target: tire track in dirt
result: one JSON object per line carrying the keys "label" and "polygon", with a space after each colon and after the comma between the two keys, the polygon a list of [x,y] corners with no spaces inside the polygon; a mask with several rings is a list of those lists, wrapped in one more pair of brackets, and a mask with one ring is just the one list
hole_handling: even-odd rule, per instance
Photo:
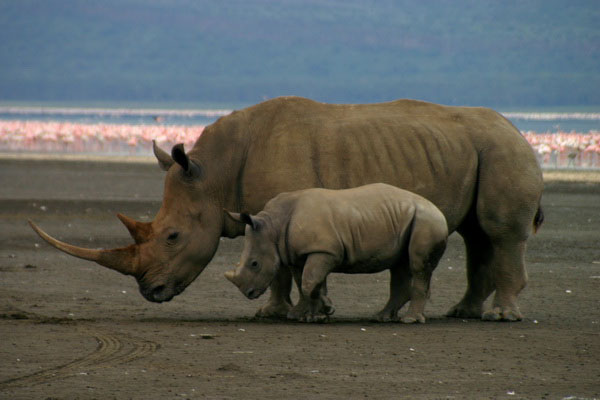
{"label": "tire track in dirt", "polygon": [[157,343],[150,341],[133,337],[128,335],[124,335],[99,331],[95,329],[85,328],[78,328],[83,333],[93,337],[97,340],[98,344],[97,348],[89,354],[65,364],[43,370],[32,374],[10,379],[0,382],[0,390],[12,388],[42,384],[53,380],[64,379],[74,375],[88,373],[83,371],[91,369],[100,368],[123,364],[151,355],[160,347]]}

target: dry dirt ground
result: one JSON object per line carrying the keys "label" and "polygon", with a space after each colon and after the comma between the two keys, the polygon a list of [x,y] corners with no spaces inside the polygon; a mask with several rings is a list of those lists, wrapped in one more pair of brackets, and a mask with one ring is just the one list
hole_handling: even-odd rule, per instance
{"label": "dry dirt ground", "polygon": [[[151,218],[160,206],[163,175],[156,165],[147,164],[0,159],[0,399],[163,399],[180,398],[249,399],[404,398],[427,399],[462,398],[485,399],[600,399],[600,183],[549,181],[543,199],[546,221],[540,232],[530,240],[527,255],[530,284],[520,295],[520,305],[526,319],[517,323],[497,323],[444,318],[445,311],[459,300],[465,288],[464,251],[460,237],[455,234],[433,278],[432,296],[427,308],[428,322],[424,325],[370,322],[370,318],[387,299],[388,274],[364,275],[332,275],[329,280],[330,295],[337,309],[329,324],[313,324],[253,320],[254,312],[267,298],[249,302],[222,274],[238,260],[242,240],[223,240],[214,261],[184,293],[167,304],[152,304],[141,298],[134,279],[63,254],[44,243],[26,224],[29,218],[60,239],[92,247],[113,247],[128,244],[131,239],[114,215],[119,211],[139,219]],[[597,180],[598,172],[585,180]]]}

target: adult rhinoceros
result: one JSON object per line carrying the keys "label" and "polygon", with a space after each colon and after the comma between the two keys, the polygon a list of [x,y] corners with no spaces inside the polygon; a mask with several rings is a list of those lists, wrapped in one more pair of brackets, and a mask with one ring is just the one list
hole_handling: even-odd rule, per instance
{"label": "adult rhinoceros", "polygon": [[[268,200],[282,192],[314,187],[337,189],[382,182],[412,191],[432,201],[446,216],[449,232],[458,231],[466,243],[468,287],[462,300],[449,311],[448,316],[514,320],[522,319],[516,298],[526,284],[527,276],[524,264],[526,241],[533,228],[537,229],[543,218],[540,207],[543,184],[541,171],[530,146],[511,123],[493,110],[482,108],[451,107],[411,100],[365,105],[332,105],[296,97],[281,97],[232,113],[207,127],[187,155],[181,145],[174,146],[170,155],[154,147],[160,166],[167,171],[162,205],[154,221],[145,224],[119,214],[136,243],[124,248],[105,250],[84,249],[57,241],[32,224],[33,228],[52,245],[72,255],[93,261],[137,279],[142,294],[147,300],[157,302],[167,301],[183,291],[203,270],[215,253],[221,236],[232,238],[244,234],[244,226],[228,219],[222,209],[258,213]],[[271,286],[271,298],[257,313],[264,316],[286,314],[290,308],[291,274],[283,269]],[[492,309],[482,314],[484,301],[495,290]]]}

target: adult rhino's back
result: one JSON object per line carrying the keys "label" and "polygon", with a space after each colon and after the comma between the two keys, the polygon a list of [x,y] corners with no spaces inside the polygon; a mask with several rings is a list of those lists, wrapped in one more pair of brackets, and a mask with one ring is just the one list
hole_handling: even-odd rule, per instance
{"label": "adult rhino's back", "polygon": [[434,202],[444,212],[452,231],[458,226],[471,206],[476,186],[478,168],[481,168],[479,156],[482,149],[501,146],[523,148],[531,152],[517,130],[500,115],[491,110],[480,108],[450,107],[412,100],[398,100],[393,102],[364,105],[331,105],[294,97],[276,99],[248,109],[247,119],[252,121],[248,134],[250,139],[242,182],[245,194],[245,205],[249,208],[284,191],[296,190],[311,187],[322,187],[334,189],[348,188],[376,182],[383,182],[415,192]]}

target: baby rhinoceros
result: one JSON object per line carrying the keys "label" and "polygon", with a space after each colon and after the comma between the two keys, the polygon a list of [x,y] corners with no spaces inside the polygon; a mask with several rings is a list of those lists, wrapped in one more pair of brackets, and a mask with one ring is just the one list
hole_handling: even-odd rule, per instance
{"label": "baby rhinoceros", "polygon": [[434,204],[419,195],[385,184],[377,183],[350,189],[334,190],[315,188],[280,194],[267,203],[264,210],[255,215],[225,211],[234,220],[247,224],[241,262],[237,270],[225,272],[225,276],[232,282],[250,299],[257,298],[266,291],[280,268],[290,268],[301,295],[300,301],[308,302],[303,315],[294,316],[307,322],[327,320],[327,315],[317,313],[325,308],[320,293],[329,273],[375,273],[388,269],[391,273],[390,296],[385,308],[375,316],[380,321],[398,320],[398,312],[410,299],[410,307],[401,322],[425,322],[424,307],[428,297],[431,275],[446,248],[448,229],[444,215]]}

